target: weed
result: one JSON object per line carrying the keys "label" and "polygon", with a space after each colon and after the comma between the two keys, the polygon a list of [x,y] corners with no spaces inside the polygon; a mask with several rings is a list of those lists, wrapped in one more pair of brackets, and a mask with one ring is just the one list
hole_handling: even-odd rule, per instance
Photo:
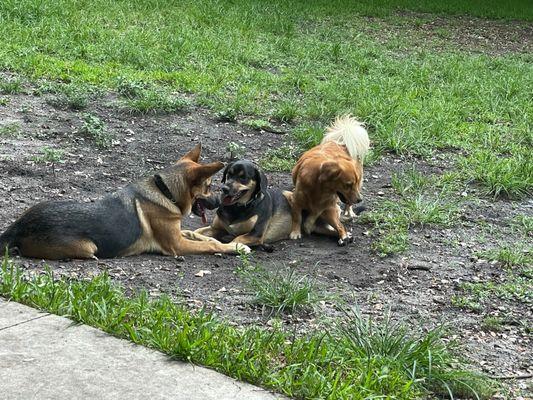
{"label": "weed", "polygon": [[10,99],[8,98],[0,97],[0,106],[5,106],[9,103]]}
{"label": "weed", "polygon": [[279,172],[290,171],[294,165],[297,159],[301,152],[300,148],[294,144],[286,143],[278,148],[267,151],[264,157],[260,161],[259,163],[261,167],[268,171],[275,171]]}
{"label": "weed", "polygon": [[153,88],[148,88],[135,93],[135,97],[127,97],[123,102],[125,106],[125,109],[131,112],[144,114],[147,113],[169,113],[182,110],[189,105],[188,101],[174,94],[169,93],[161,89]]}
{"label": "weed", "polygon": [[503,331],[504,329],[505,321],[502,317],[489,315],[483,318],[481,324],[481,328],[486,331],[499,332]]}
{"label": "weed", "polygon": [[238,159],[244,157],[246,150],[245,146],[236,142],[231,141],[227,143],[226,149],[230,155],[230,160],[233,160]]}
{"label": "weed", "polygon": [[501,265],[505,267],[528,266],[533,265],[533,253],[531,248],[518,244],[512,246],[508,245],[480,253],[479,256],[491,260],[498,261]]}
{"label": "weed", "polygon": [[15,138],[20,136],[21,130],[20,124],[16,122],[10,122],[6,123],[0,124],[0,137],[10,137]]}
{"label": "weed", "polygon": [[95,115],[89,113],[84,115],[83,120],[83,124],[78,131],[78,133],[90,136],[94,140],[98,147],[104,148],[108,148],[112,146],[113,135],[107,130],[105,122]]}
{"label": "weed", "polygon": [[64,152],[62,150],[49,147],[44,147],[40,149],[42,155],[32,157],[32,161],[39,163],[49,163],[54,164],[59,163],[63,163],[65,162],[62,157]]}
{"label": "weed", "polygon": [[360,310],[356,309],[348,313],[348,318],[338,324],[339,348],[346,359],[367,359],[372,368],[383,372],[395,370],[397,372],[402,371],[414,381],[424,378],[435,393],[443,395],[454,393],[468,396],[477,390],[481,392],[487,390],[483,380],[471,380],[471,373],[453,368],[458,359],[451,357],[447,347],[442,340],[442,328],[433,329],[426,333],[412,334],[404,324],[392,320],[390,311],[386,313],[381,322],[361,316]]}
{"label": "weed", "polygon": [[390,317],[382,323],[364,320],[361,316],[348,315],[345,322],[339,322],[339,327],[330,331],[317,331],[302,335],[285,332],[275,325],[269,329],[257,327],[236,328],[203,311],[194,313],[186,309],[184,305],[173,303],[166,294],[152,300],[145,291],[129,296],[105,274],[81,281],[56,279],[49,270],[42,274],[28,277],[5,257],[0,270],[0,294],[10,299],[93,326],[118,337],[160,350],[174,358],[209,367],[239,379],[263,386],[295,398],[348,398],[356,400],[385,397],[407,399],[430,397],[446,392],[451,397],[490,397],[490,382],[477,374],[465,371],[465,362],[454,357],[450,347],[441,340],[438,330],[413,335],[400,325],[393,324]]}
{"label": "weed", "polygon": [[511,225],[513,227],[527,236],[531,236],[533,233],[533,217],[531,217],[527,215],[518,215],[512,220]]}
{"label": "weed", "polygon": [[236,271],[246,288],[251,291],[254,297],[254,303],[264,307],[274,314],[285,313],[291,313],[301,310],[308,310],[321,300],[325,300],[326,296],[318,286],[315,280],[305,275],[299,275],[295,270],[286,267],[277,269],[274,271],[268,271],[260,266],[252,266],[247,262]]}
{"label": "weed", "polygon": [[243,125],[255,130],[273,130],[272,126],[268,120],[260,119],[249,119],[242,121]]}
{"label": "weed", "polygon": [[273,115],[273,117],[283,122],[292,122],[299,114],[299,106],[295,103],[291,101],[282,101],[278,106],[276,110]]}
{"label": "weed", "polygon": [[466,296],[455,295],[451,297],[451,302],[452,306],[463,309],[471,311],[477,313],[481,313],[483,309],[483,305],[478,301],[470,297]]}
{"label": "weed", "polygon": [[21,80],[17,78],[9,79],[5,78],[7,79],[0,79],[0,94],[10,95],[14,94],[18,94],[22,92],[23,90],[22,82]]}
{"label": "weed", "polygon": [[76,110],[82,110],[87,107],[89,100],[89,93],[88,88],[83,85],[71,84],[67,85],[55,85],[47,89],[54,94],[46,98],[46,102],[56,108]]}
{"label": "weed", "polygon": [[215,113],[216,119],[221,122],[235,122],[237,118],[238,112],[235,108],[227,107],[219,110]]}

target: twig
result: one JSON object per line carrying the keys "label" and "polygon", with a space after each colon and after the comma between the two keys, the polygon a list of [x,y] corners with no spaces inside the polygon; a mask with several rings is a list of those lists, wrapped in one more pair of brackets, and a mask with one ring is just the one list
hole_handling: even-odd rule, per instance
{"label": "twig", "polygon": [[407,268],[409,270],[416,270],[431,271],[431,268],[427,266],[419,265],[408,265]]}
{"label": "twig", "polygon": [[515,375],[502,375],[490,376],[488,377],[492,379],[503,380],[524,379],[528,379],[533,378],[533,374],[531,373],[527,374]]}

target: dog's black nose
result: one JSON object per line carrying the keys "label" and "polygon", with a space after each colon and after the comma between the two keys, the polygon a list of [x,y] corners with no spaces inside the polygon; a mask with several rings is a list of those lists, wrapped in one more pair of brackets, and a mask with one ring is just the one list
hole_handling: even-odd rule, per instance
{"label": "dog's black nose", "polygon": [[228,186],[224,185],[221,188],[222,192],[225,194],[229,194],[230,188]]}
{"label": "dog's black nose", "polygon": [[360,197],[356,199],[356,204],[358,204],[362,202],[362,197],[361,199]]}

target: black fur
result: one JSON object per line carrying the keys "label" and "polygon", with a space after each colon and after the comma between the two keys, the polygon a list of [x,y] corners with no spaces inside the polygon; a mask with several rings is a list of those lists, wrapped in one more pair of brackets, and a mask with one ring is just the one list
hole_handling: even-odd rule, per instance
{"label": "black fur", "polygon": [[[290,213],[290,207],[286,198],[279,189],[268,189],[268,181],[266,176],[253,162],[246,160],[240,160],[230,164],[224,169],[223,174],[222,183],[230,183],[235,180],[239,180],[242,183],[246,183],[251,180],[255,180],[256,186],[250,200],[245,204],[236,203],[231,205],[227,205],[221,204],[217,211],[218,217],[227,224],[230,225],[245,221],[255,216],[258,217],[255,225],[252,230],[248,234],[259,238],[263,237],[263,235],[273,214],[282,209],[286,212]],[[265,250],[271,251],[272,247],[267,245]]]}

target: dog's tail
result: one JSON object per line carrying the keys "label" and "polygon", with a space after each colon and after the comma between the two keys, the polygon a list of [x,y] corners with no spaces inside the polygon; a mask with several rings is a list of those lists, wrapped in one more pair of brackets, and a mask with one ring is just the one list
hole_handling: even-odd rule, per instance
{"label": "dog's tail", "polygon": [[333,141],[333,142],[346,146],[348,152],[354,160],[358,159],[362,162],[368,152],[370,147],[370,143],[367,131],[364,127],[362,123],[349,115],[344,115],[346,116],[337,117],[333,123],[327,128],[326,133],[322,141],[322,143]]}

